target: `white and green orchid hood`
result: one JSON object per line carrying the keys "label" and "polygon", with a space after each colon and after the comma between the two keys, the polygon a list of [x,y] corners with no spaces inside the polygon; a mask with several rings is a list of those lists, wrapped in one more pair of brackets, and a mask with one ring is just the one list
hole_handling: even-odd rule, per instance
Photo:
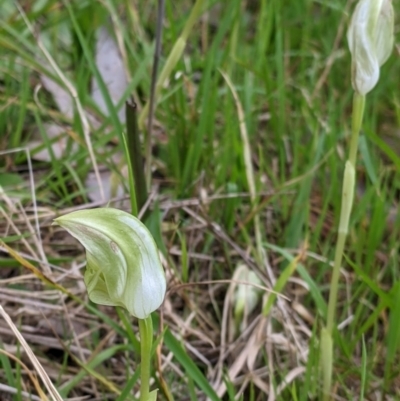
{"label": "white and green orchid hood", "polygon": [[55,219],[54,222],[65,229],[80,242],[86,248],[87,264],[84,279],[88,292],[91,301],[98,304],[124,307],[134,316],[140,319],[145,319],[162,304],[166,290],[166,279],[155,242],[151,234],[142,222],[126,212],[111,208],[98,208],[73,212]]}

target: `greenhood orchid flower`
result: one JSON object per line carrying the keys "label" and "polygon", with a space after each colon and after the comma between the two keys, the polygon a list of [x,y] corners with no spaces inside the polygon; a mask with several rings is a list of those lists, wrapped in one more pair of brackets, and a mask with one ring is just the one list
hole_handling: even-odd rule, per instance
{"label": "greenhood orchid flower", "polygon": [[262,290],[260,290],[260,286],[262,286],[262,282],[254,272],[249,269],[247,265],[243,264],[239,264],[236,268],[233,278],[234,281],[240,281],[236,289],[234,301],[234,315],[236,321],[240,321],[245,313],[248,315],[254,310],[262,295]]}
{"label": "greenhood orchid flower", "polygon": [[365,95],[374,88],[377,83],[379,78],[380,68],[390,56],[393,47],[394,39],[394,12],[391,0],[360,0],[355,8],[348,31],[347,36],[349,47],[352,57],[352,84],[355,91],[361,95]]}
{"label": "greenhood orchid flower", "polygon": [[73,212],[55,219],[54,222],[64,228],[86,248],[87,264],[84,279],[88,292],[90,300],[98,304],[124,307],[134,316],[140,319],[145,319],[163,303],[166,290],[166,281],[164,271],[160,261],[157,247],[152,236],[146,227],[138,219],[123,211],[111,208],[98,208]]}

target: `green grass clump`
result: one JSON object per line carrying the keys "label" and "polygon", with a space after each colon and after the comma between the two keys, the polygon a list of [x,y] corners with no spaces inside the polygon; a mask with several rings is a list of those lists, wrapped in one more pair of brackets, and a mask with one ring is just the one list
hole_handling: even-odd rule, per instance
{"label": "green grass clump", "polygon": [[[265,400],[298,400],[321,399],[319,333],[326,320],[329,290],[340,211],[343,169],[350,140],[352,100],[350,57],[345,38],[351,8],[340,1],[201,1],[201,12],[186,38],[185,49],[158,90],[152,133],[152,173],[144,219],[163,253],[170,288],[161,313],[152,317],[158,335],[153,349],[152,388],[159,388],[159,399]],[[89,305],[79,269],[84,266],[84,252],[50,223],[53,218],[74,208],[110,205],[130,209],[119,196],[128,192],[123,134],[126,126],[117,113],[132,96],[140,114],[149,100],[158,2],[50,0],[15,3],[3,0],[0,28],[0,238],[23,259],[11,259],[2,243],[0,256],[1,304],[10,314],[63,397],[127,400],[136,398],[139,387],[139,370],[131,354],[139,352],[138,330],[123,311]],[[334,336],[333,389],[339,399],[398,398],[399,333],[400,165],[398,59],[393,55],[382,68],[379,84],[368,96],[359,143],[356,190],[340,277]],[[265,287],[277,289],[285,297],[264,294],[254,312],[243,314],[242,332],[236,332],[233,313],[238,283],[230,281],[241,262],[257,273]],[[27,363],[7,327],[1,322],[0,382],[9,386],[0,389],[20,401],[25,393],[38,394],[20,364],[7,356],[7,351]],[[115,104],[109,91],[110,80],[101,75],[96,59],[96,31],[105,25],[117,44],[128,83]],[[186,26],[195,1],[166,2],[160,73]],[[62,109],[44,82],[46,77],[59,86],[58,93],[70,102],[70,112]],[[100,108],[90,93],[95,79],[106,106]],[[89,188],[88,175],[102,182],[105,197]],[[146,123],[140,135],[145,158]],[[61,127],[55,137],[49,134],[49,124]],[[53,281],[45,281],[35,268]],[[40,225],[40,237],[36,229],[36,219]]]}

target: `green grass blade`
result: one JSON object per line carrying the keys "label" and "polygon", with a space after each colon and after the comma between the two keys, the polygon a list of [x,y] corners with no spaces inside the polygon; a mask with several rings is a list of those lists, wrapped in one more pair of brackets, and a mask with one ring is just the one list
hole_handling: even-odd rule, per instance
{"label": "green grass blade", "polygon": [[364,335],[362,338],[362,351],[361,372],[361,377],[360,396],[359,401],[364,401],[364,397],[367,381],[367,362],[368,362],[366,345]]}
{"label": "green grass blade", "polygon": [[[327,305],[321,293],[320,289],[318,285],[309,274],[306,268],[301,264],[297,264],[297,270],[302,279],[306,282],[309,287],[310,292],[313,298],[319,312],[323,316],[325,316],[327,311]],[[285,257],[285,259],[291,262],[295,259],[289,252],[282,248],[268,243],[269,244],[265,244],[268,248],[280,254]]]}
{"label": "green grass blade", "polygon": [[177,361],[182,365],[185,370],[187,374],[208,397],[213,401],[221,401],[214,390],[210,385],[209,382],[186,352],[182,346],[179,342],[169,330],[167,330],[164,336],[164,340],[165,344],[168,348],[174,355]]}

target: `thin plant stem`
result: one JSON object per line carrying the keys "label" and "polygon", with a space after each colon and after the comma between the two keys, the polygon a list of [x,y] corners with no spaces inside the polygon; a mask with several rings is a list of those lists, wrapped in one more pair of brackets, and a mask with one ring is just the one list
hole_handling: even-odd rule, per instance
{"label": "thin plant stem", "polygon": [[151,315],[145,319],[139,319],[140,342],[141,348],[141,372],[140,395],[140,401],[148,401],[149,394],[150,372],[151,350],[152,346],[153,328],[152,324]]}
{"label": "thin plant stem", "polygon": [[147,188],[151,188],[151,174],[152,152],[152,132],[154,115],[155,109],[156,91],[156,87],[157,75],[161,50],[162,36],[165,2],[164,0],[158,0],[158,9],[157,22],[156,35],[155,48],[151,81],[151,85],[149,105],[149,110],[148,126],[146,140],[146,169],[146,180]]}
{"label": "thin plant stem", "polygon": [[[126,102],[127,132],[127,138],[124,137],[124,142],[129,168],[129,179],[131,203],[131,214],[137,218],[138,210],[144,205],[147,195],[145,177],[144,177],[138,128],[137,121],[136,105],[131,101]],[[138,319],[139,323],[140,341],[141,367],[140,397],[140,401],[148,401],[149,397],[151,353],[153,334],[152,320],[151,315],[144,319]]]}
{"label": "thin plant stem", "polygon": [[[249,138],[245,121],[245,116],[241,102],[235,88],[228,75],[222,72],[221,72],[231,91],[236,105],[242,142],[243,142],[243,157],[245,166],[247,182],[248,184],[251,202],[253,208],[256,208],[257,200],[255,177],[254,170],[251,158],[251,150]],[[256,240],[256,255],[257,261],[261,266],[266,267],[271,283],[275,285],[275,278],[270,265],[266,251],[262,244],[262,238],[259,214],[255,212],[254,219],[254,228]]]}
{"label": "thin plant stem", "polygon": [[135,187],[135,183],[133,169],[130,156],[129,157],[129,152],[127,140],[127,136],[125,134],[123,137],[124,148],[128,165],[129,169],[129,186],[130,196],[131,210],[131,214],[136,217],[137,217],[138,214],[137,203]]}
{"label": "thin plant stem", "polygon": [[147,190],[143,165],[143,160],[140,141],[137,117],[137,107],[132,99],[126,102],[126,133],[127,141],[126,148],[127,146],[128,165],[130,169],[130,189],[132,208],[132,213],[136,218],[147,199]]}
{"label": "thin plant stem", "polygon": [[326,329],[324,328],[321,334],[321,341],[327,349],[322,349],[323,369],[324,373],[323,378],[323,390],[324,394],[323,399],[326,401],[330,399],[330,393],[332,377],[333,361],[333,333],[335,326],[335,314],[337,303],[340,272],[349,225],[350,214],[353,202],[353,198],[355,187],[355,173],[357,158],[359,131],[360,132],[364,112],[365,100],[365,96],[355,93],[353,98],[352,127],[350,143],[349,156],[346,165],[344,175],[342,193],[342,199],[339,228],[335,252],[334,265],[331,280]]}
{"label": "thin plant stem", "polygon": [[[186,22],[181,34],[175,43],[161,71],[156,85],[154,103],[156,107],[160,91],[162,87],[179,61],[185,48],[188,37],[195,23],[202,13],[206,0],[196,0],[196,1]],[[146,103],[140,114],[138,122],[140,131],[144,129],[145,122],[149,112],[149,103]]]}
{"label": "thin plant stem", "polygon": [[363,117],[365,105],[365,96],[355,93],[353,99],[352,124],[352,134],[349,153],[349,160],[355,167],[356,163],[358,145],[358,139],[361,128]]}
{"label": "thin plant stem", "polygon": [[[328,306],[327,325],[328,331],[331,335],[334,327],[336,305],[337,301],[338,285],[340,272],[340,268],[343,256],[345,242],[348,231],[348,220],[343,228],[342,224],[342,215],[346,212],[346,205],[341,204],[341,214],[340,218],[341,224],[339,231],[335,253],[335,257],[333,271],[331,281],[329,302]],[[353,100],[352,125],[352,129],[348,161],[349,161],[355,170],[357,157],[359,130],[360,131],[364,111],[365,97],[355,93]],[[344,180],[343,191],[349,191],[350,193],[354,193],[354,188],[345,188],[346,180]],[[352,205],[347,205],[351,209]]]}
{"label": "thin plant stem", "polygon": [[328,307],[327,324],[327,329],[329,334],[332,335],[335,319],[335,313],[337,301],[338,289],[338,285],[340,273],[340,268],[343,256],[347,233],[339,232],[336,245],[335,253],[334,266],[331,279],[330,294]]}

